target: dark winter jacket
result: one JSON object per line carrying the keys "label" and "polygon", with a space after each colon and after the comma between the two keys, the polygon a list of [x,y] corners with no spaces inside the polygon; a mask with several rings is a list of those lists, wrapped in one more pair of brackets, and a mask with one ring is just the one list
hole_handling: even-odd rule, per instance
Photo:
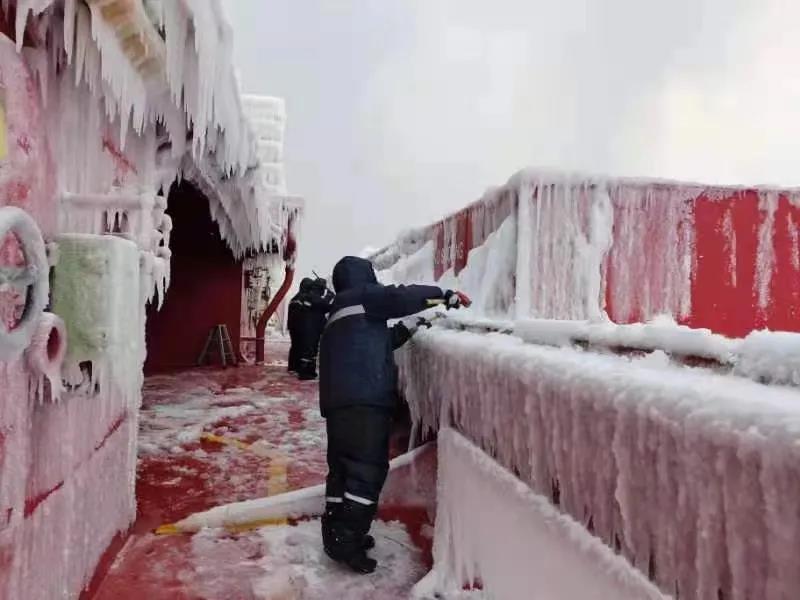
{"label": "dark winter jacket", "polygon": [[330,309],[333,298],[331,294],[327,293],[324,283],[318,283],[309,278],[301,280],[299,292],[293,297],[289,304],[287,325],[291,335],[295,337],[306,338],[310,344],[316,347],[323,330],[326,320],[326,315]]}
{"label": "dark winter jacket", "polygon": [[320,403],[323,416],[331,409],[356,405],[376,406],[394,408],[396,381],[393,354],[393,349],[408,338],[408,332],[389,330],[386,320],[406,317],[424,310],[429,300],[444,298],[441,288],[430,286],[383,286],[378,283],[371,263],[361,258],[347,257],[337,263],[333,273],[333,282],[336,295],[320,345]]}

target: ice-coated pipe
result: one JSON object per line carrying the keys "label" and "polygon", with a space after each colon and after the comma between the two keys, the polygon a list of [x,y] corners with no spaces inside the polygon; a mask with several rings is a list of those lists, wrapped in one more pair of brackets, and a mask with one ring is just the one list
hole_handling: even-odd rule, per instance
{"label": "ice-coated pipe", "polygon": [[288,292],[292,284],[294,277],[294,264],[296,256],[297,245],[294,237],[292,233],[292,219],[290,219],[288,226],[289,232],[284,249],[284,258],[286,265],[284,281],[270,303],[260,317],[256,327],[256,364],[263,364],[265,359],[265,352],[264,347],[266,326],[269,320],[278,308]]}
{"label": "ice-coated pipe", "polygon": [[[287,518],[313,517],[323,513],[325,501],[325,484],[314,486],[260,499],[237,502],[216,507],[206,511],[195,513],[173,524],[161,526],[155,531],[159,534],[194,533],[203,528],[239,528],[264,526],[281,522]],[[389,472],[410,465],[419,457],[430,449],[430,444],[425,444],[390,461]]]}
{"label": "ice-coated pipe", "polygon": [[12,232],[18,239],[27,264],[24,270],[11,271],[0,268],[0,286],[16,287],[25,285],[31,289],[27,295],[27,301],[21,319],[11,331],[6,331],[0,325],[0,361],[8,361],[17,358],[28,345],[37,325],[39,316],[43,311],[49,298],[49,266],[43,238],[39,228],[33,218],[20,208],[7,206],[0,208],[0,244]]}
{"label": "ice-coated pipe", "polygon": [[61,318],[51,313],[45,312],[40,318],[30,344],[25,353],[28,365],[34,374],[47,379],[50,385],[51,400],[58,400],[63,389],[61,370],[66,353],[67,345],[67,335],[65,325]]}

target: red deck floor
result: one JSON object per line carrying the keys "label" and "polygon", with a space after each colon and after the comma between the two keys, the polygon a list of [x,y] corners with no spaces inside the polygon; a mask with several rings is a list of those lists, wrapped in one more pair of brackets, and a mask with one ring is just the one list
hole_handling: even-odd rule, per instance
{"label": "red deck floor", "polygon": [[[141,418],[137,482],[138,518],[131,531],[110,548],[82,600],[197,600],[279,598],[327,598],[336,596],[351,598],[402,598],[430,563],[430,542],[426,511],[396,503],[381,510],[381,518],[401,524],[376,525],[378,544],[375,555],[383,564],[375,574],[365,578],[344,572],[319,553],[318,522],[270,528],[243,533],[205,532],[191,536],[154,536],[153,528],[220,504],[266,496],[276,491],[276,479],[269,480],[269,460],[240,448],[202,440],[203,432],[245,442],[264,444],[287,457],[286,483],[291,490],[323,482],[326,470],[324,422],[319,415],[316,383],[302,383],[288,375],[280,362],[271,366],[200,370],[152,377],[146,380]],[[286,344],[273,343],[270,356],[286,356]],[[275,595],[289,582],[295,591],[286,596]]]}

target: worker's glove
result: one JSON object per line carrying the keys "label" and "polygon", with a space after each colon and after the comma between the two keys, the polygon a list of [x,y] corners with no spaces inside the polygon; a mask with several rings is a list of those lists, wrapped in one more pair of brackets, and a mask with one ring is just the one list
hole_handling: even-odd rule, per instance
{"label": "worker's glove", "polygon": [[461,291],[449,290],[445,294],[445,304],[447,309],[458,309],[462,307],[469,307],[472,303],[469,297]]}
{"label": "worker's glove", "polygon": [[432,323],[426,319],[420,316],[417,320],[415,330],[416,330],[423,327],[429,329],[432,327]]}

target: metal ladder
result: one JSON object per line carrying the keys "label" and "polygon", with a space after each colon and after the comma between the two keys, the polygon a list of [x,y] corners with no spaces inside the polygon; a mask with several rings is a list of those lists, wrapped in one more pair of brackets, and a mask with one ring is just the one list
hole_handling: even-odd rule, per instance
{"label": "metal ladder", "polygon": [[235,365],[239,364],[233,348],[227,325],[223,324],[218,324],[213,327],[210,332],[202,352],[196,363],[200,366],[204,365],[208,357],[209,353],[215,349],[215,341],[218,345],[218,351],[223,367],[225,367],[229,364]]}

